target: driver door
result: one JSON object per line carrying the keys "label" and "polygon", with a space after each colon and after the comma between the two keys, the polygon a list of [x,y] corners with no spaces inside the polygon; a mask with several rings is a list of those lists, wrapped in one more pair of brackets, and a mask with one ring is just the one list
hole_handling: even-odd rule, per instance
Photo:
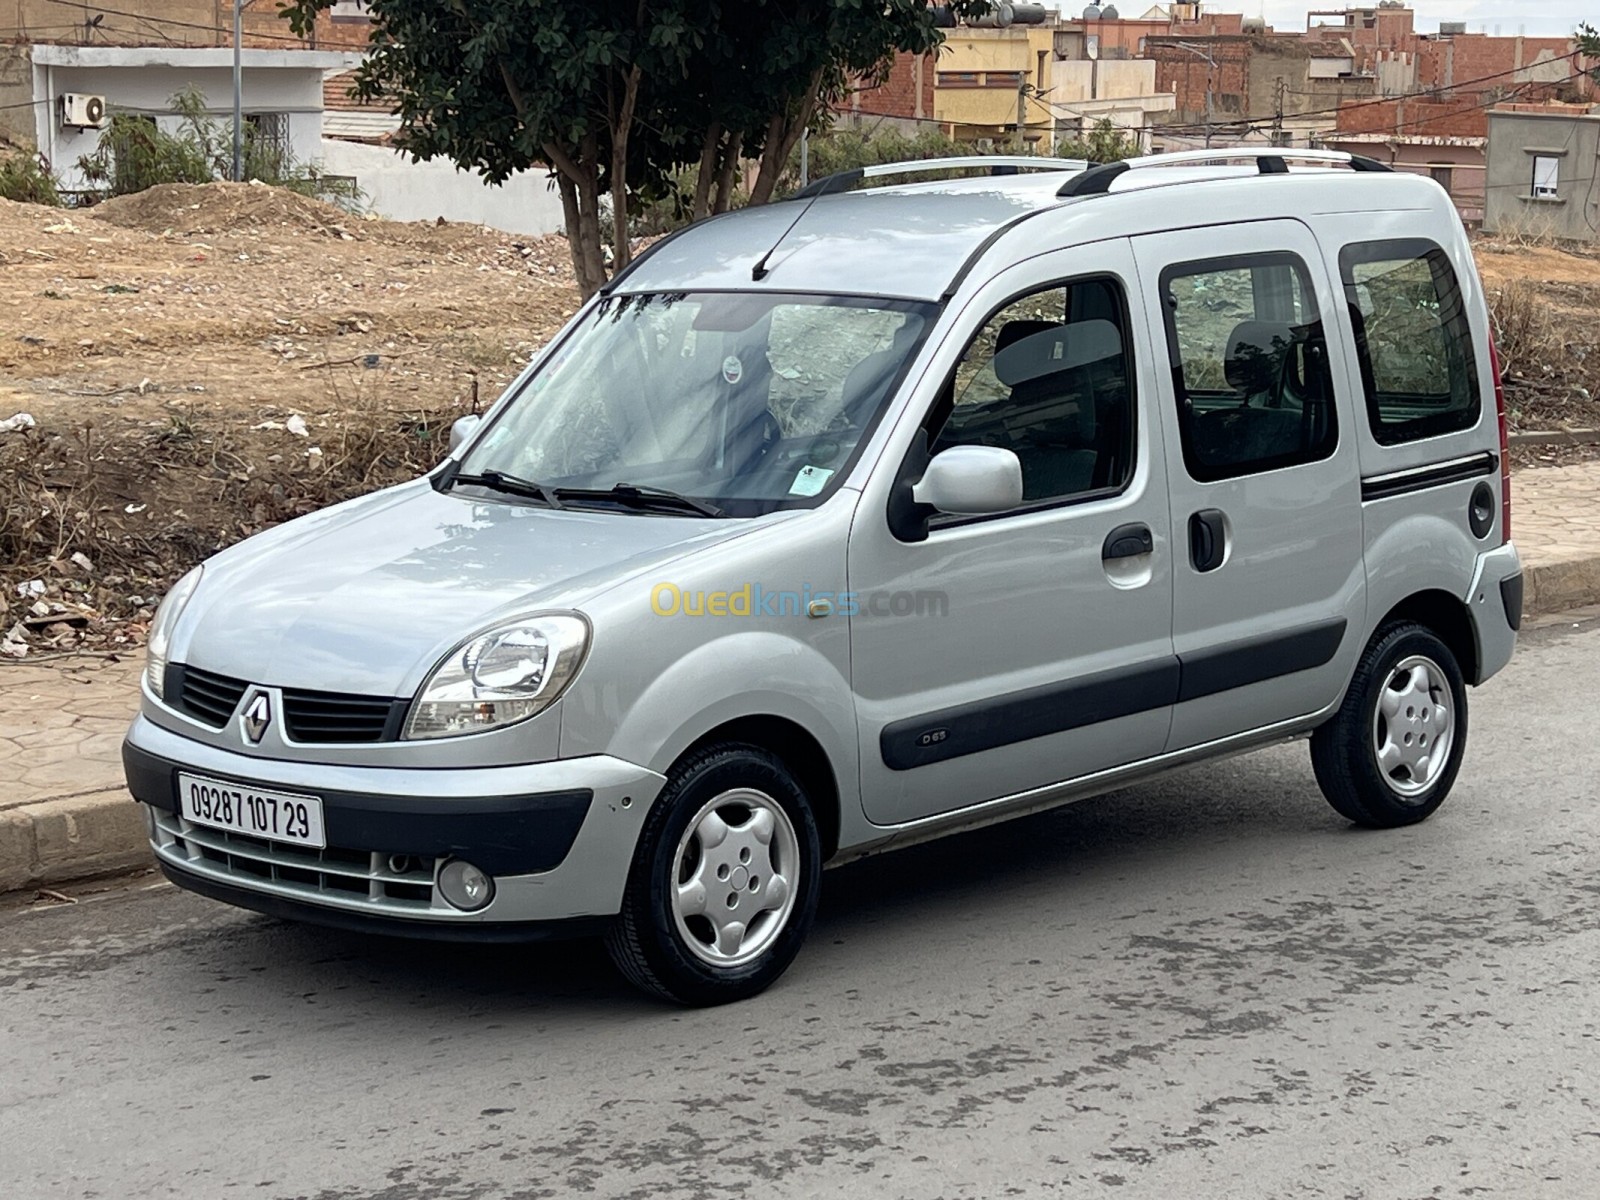
{"label": "driver door", "polygon": [[1155,388],[1130,244],[1117,240],[1038,257],[1001,274],[981,291],[920,380],[912,408],[935,453],[958,444],[988,444],[1013,450],[1023,465],[1023,503],[1012,511],[979,518],[935,515],[924,541],[903,541],[890,530],[880,470],[862,500],[851,534],[847,571],[857,610],[850,618],[864,808],[870,820],[885,827],[910,822],[1159,754],[1166,740],[1178,673],[1170,636],[1172,548],[1160,426],[1146,410]]}

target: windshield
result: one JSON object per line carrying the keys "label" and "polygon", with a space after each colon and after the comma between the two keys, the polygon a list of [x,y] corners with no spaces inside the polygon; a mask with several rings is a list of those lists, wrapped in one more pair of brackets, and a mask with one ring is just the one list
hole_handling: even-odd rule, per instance
{"label": "windshield", "polygon": [[672,491],[702,500],[733,516],[814,504],[836,486],[937,314],[933,304],[852,297],[734,293],[678,293],[605,297],[522,387],[459,466],[463,480],[497,472],[557,490],[607,491],[621,484]]}

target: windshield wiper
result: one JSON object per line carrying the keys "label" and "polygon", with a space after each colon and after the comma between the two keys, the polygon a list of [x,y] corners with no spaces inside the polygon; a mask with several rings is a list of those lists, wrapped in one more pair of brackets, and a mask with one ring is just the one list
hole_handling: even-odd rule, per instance
{"label": "windshield wiper", "polygon": [[552,489],[557,496],[568,499],[587,500],[612,500],[635,506],[661,505],[694,512],[700,515],[713,518],[725,515],[722,509],[701,500],[667,489],[646,485],[637,485],[620,482],[609,489],[591,489],[560,487]]}
{"label": "windshield wiper", "polygon": [[450,483],[484,487],[490,490],[520,497],[539,500],[557,510],[564,508],[557,495],[558,490],[541,483],[492,469],[476,474],[457,474],[451,478]]}

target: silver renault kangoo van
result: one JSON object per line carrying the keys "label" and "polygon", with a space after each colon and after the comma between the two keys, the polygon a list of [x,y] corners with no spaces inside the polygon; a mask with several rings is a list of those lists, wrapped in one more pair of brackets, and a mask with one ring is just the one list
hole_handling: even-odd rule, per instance
{"label": "silver renault kangoo van", "polygon": [[984,176],[872,189],[862,176],[929,168],[905,163],[825,178],[789,201],[709,219],[657,243],[589,301],[485,416],[459,422],[448,459],[427,477],[296,520],[217,554],[173,588],[151,629],[142,708],[125,741],[126,772],[163,871],[179,886],[269,914],[413,937],[498,940],[596,932],[628,978],[654,993],[693,1005],[751,996],[794,959],[814,915],[823,865],[1093,795],[1195,760],[1306,735],[1321,792],[1349,822],[1385,828],[1424,820],[1449,794],[1467,746],[1468,692],[1508,663],[1521,615],[1521,573],[1511,538],[1504,416],[1484,294],[1455,208],[1433,181],[1333,152],[1228,149],[1104,164],[983,158]]}

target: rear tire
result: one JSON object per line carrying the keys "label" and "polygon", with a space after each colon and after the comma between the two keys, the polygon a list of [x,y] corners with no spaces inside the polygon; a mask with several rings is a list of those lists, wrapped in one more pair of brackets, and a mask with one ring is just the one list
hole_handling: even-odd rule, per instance
{"label": "rear tire", "polygon": [[606,949],[623,975],[644,991],[684,1005],[714,1005],[755,996],[775,981],[795,958],[812,922],[820,889],[821,842],[812,808],[802,788],[781,760],[761,747],[725,742],[698,752],[674,767],[641,832],[619,916],[606,935]]}
{"label": "rear tire", "polygon": [[1453,652],[1432,630],[1413,622],[1395,622],[1378,629],[1361,657],[1339,712],[1312,734],[1311,761],[1321,790],[1332,807],[1351,822],[1371,828],[1394,828],[1426,820],[1443,802],[1455,781],[1467,742],[1468,710],[1465,682]]}

